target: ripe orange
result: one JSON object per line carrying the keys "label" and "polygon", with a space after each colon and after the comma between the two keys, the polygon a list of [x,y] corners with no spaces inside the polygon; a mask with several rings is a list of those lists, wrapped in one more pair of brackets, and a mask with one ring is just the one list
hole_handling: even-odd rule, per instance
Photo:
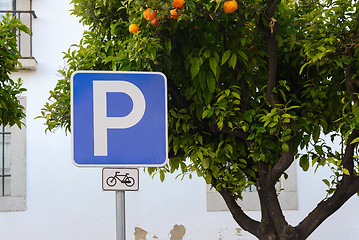
{"label": "ripe orange", "polygon": [[156,16],[156,15],[155,11],[150,8],[147,8],[147,9],[143,11],[143,15],[145,19],[149,21],[153,20]]}
{"label": "ripe orange", "polygon": [[173,7],[178,8],[182,8],[182,7],[184,4],[184,0],[173,0],[173,2],[171,3]]}
{"label": "ripe orange", "polygon": [[228,0],[227,2],[226,0],[223,6],[225,12],[228,13],[235,12],[233,11],[237,10],[238,6],[237,2],[234,0]]}
{"label": "ripe orange", "polygon": [[155,18],[151,21],[151,25],[155,26],[153,27],[158,27],[160,24],[160,19],[159,18]]}
{"label": "ripe orange", "polygon": [[178,19],[180,15],[180,13],[178,9],[174,9],[170,10],[170,17],[174,19]]}
{"label": "ripe orange", "polygon": [[134,34],[134,33],[139,31],[139,26],[136,24],[131,24],[129,27],[129,32],[133,34]]}

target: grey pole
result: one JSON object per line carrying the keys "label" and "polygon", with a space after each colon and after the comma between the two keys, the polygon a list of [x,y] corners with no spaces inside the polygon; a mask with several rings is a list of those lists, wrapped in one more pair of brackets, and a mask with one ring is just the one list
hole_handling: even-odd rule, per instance
{"label": "grey pole", "polygon": [[116,240],[124,240],[126,239],[125,222],[125,191],[116,191]]}

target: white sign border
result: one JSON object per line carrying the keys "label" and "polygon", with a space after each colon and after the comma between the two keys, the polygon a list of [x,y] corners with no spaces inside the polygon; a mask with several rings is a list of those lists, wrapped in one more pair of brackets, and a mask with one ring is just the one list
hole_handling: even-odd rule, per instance
{"label": "white sign border", "polygon": [[[107,168],[130,168],[153,167],[161,167],[165,166],[168,162],[168,110],[167,79],[166,75],[161,72],[137,71],[118,71],[86,70],[77,70],[72,73],[70,80],[70,87],[71,95],[70,93],[71,101],[71,156],[72,162],[75,166],[80,167],[84,167],[84,168],[88,167]],[[111,74],[109,73],[137,74],[144,74],[146,75],[151,74],[156,75],[160,75],[164,78],[165,94],[165,140],[166,158],[163,164],[158,164],[79,164],[75,162],[74,157],[74,140],[73,121],[74,123],[73,115],[74,117],[73,110],[73,77],[78,73],[105,73]]]}

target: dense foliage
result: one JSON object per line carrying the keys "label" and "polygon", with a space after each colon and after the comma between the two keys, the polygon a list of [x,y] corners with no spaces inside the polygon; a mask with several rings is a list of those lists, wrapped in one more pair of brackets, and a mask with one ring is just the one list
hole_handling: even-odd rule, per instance
{"label": "dense foliage", "polygon": [[[222,0],[186,0],[177,20],[173,18],[171,1],[141,0],[116,1],[112,0],[73,0],[74,8],[72,13],[80,18],[81,22],[89,27],[80,43],[71,47],[65,55],[68,65],[60,71],[63,75],[42,111],[49,131],[63,126],[69,131],[70,121],[70,104],[69,81],[71,74],[77,70],[161,71],[167,75],[169,95],[169,165],[162,169],[149,169],[150,174],[159,171],[163,180],[165,172],[173,172],[178,169],[189,174],[195,172],[220,192],[237,222],[245,229],[261,239],[305,239],[327,218],[359,190],[357,143],[359,139],[358,72],[359,57],[358,10],[358,1],[336,0],[311,1],[267,0],[238,0],[238,9],[232,13],[224,13]],[[324,166],[333,170],[333,178],[323,180],[328,186],[328,197],[295,228],[288,224],[280,208],[275,184],[293,162],[296,157],[305,172],[311,165],[316,168]],[[235,202],[250,185],[256,185],[261,203],[262,218],[260,222],[250,219]],[[143,18],[142,14],[149,6],[161,23],[156,27]],[[139,31],[133,34],[128,31],[130,24],[139,25]],[[332,150],[330,140],[341,145]]]}
{"label": "dense foliage", "polygon": [[8,14],[6,16],[2,16],[2,20],[0,22],[0,125],[12,125],[16,124],[20,127],[22,124],[21,120],[25,117],[24,108],[21,104],[17,96],[27,90],[22,87],[21,79],[14,81],[10,76],[12,71],[16,71],[15,66],[19,64],[18,59],[21,57],[17,47],[17,36],[16,31],[21,30],[24,32],[29,33],[28,27],[24,26],[19,19],[14,19],[12,15]]}

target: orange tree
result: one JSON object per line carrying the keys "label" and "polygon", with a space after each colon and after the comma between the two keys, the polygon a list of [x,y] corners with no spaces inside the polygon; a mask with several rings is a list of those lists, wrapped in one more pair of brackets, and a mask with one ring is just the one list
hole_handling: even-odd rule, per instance
{"label": "orange tree", "polygon": [[[308,1],[270,0],[245,0],[227,3],[221,0],[186,0],[181,8],[181,1],[155,1],[73,0],[73,14],[79,17],[81,22],[89,27],[80,43],[71,47],[64,55],[68,65],[60,71],[63,75],[44,107],[41,116],[46,119],[47,129],[51,131],[59,127],[69,130],[70,118],[69,79],[74,70],[162,71],[168,77],[169,137],[169,164],[161,169],[147,169],[152,174],[159,173],[163,181],[166,172],[182,171],[184,175],[196,173],[221,194],[237,223],[244,229],[260,239],[305,239],[326,219],[337,210],[352,196],[359,191],[357,144],[359,140],[358,73],[358,16],[357,1],[337,0]],[[327,167],[333,171],[333,177],[322,181],[328,186],[327,197],[296,226],[291,226],[287,221],[280,206],[276,184],[282,175],[291,178],[284,173],[297,158],[304,172],[310,168]],[[236,200],[242,199],[242,192],[253,184],[257,187],[262,216],[260,220],[251,219],[238,205]],[[139,31],[129,31],[130,24],[137,24]],[[329,147],[331,141],[340,142],[336,148]],[[147,8],[146,16],[152,15],[146,20],[142,15]],[[152,23],[154,16],[156,24]]]}

